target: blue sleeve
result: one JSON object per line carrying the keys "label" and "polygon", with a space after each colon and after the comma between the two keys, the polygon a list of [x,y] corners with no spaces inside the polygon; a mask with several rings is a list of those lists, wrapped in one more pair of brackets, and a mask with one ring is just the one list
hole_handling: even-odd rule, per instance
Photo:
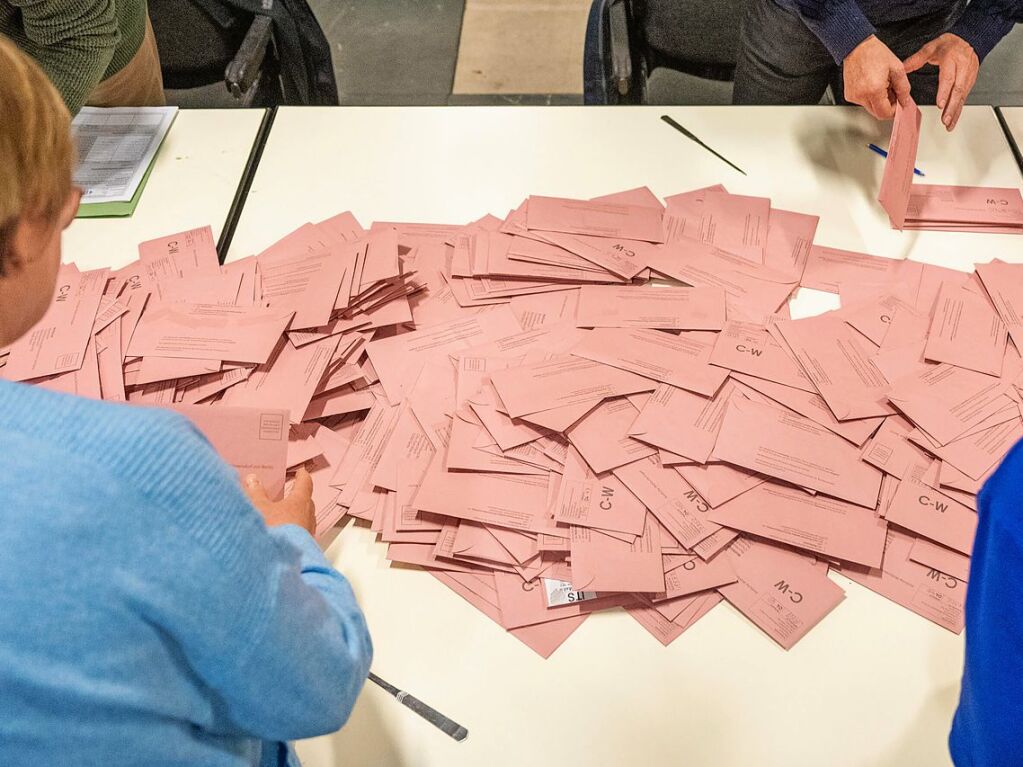
{"label": "blue sleeve", "polygon": [[238,477],[191,427],[184,427],[170,439],[148,436],[158,457],[145,475],[143,493],[149,497],[147,515],[162,515],[159,540],[143,551],[144,582],[135,586],[144,613],[176,643],[185,662],[208,690],[211,710],[200,720],[214,722],[214,730],[281,742],[337,731],[348,718],[368,673],[373,651],[366,623],[347,580],[331,567],[308,532],[292,525],[268,529],[241,489]]}
{"label": "blue sleeve", "polygon": [[974,767],[1017,764],[1023,751],[1023,640],[1023,515],[1019,512],[1023,491],[1023,442],[1013,448],[1001,466],[983,487],[978,500],[979,521],[972,557],[966,604],[966,654],[960,701],[949,740],[950,751],[957,767]]}
{"label": "blue sleeve", "polygon": [[877,31],[855,0],[788,0],[782,4],[792,8],[796,12],[806,25],[820,40],[837,64],[841,65],[847,56],[861,43]]}
{"label": "blue sleeve", "polygon": [[950,31],[970,44],[982,62],[1001,39],[1011,31],[1015,21],[1023,20],[1023,4],[1018,0],[972,0]]}

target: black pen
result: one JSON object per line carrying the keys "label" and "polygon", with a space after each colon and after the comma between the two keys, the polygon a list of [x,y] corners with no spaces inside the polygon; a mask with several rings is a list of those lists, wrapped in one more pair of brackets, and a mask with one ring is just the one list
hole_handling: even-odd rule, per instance
{"label": "black pen", "polygon": [[370,672],[368,676],[369,680],[373,682],[391,694],[397,701],[413,711],[458,742],[464,741],[468,735],[468,730],[408,693],[399,689]]}
{"label": "black pen", "polygon": [[691,132],[669,116],[662,114],[661,119],[668,124],[699,145],[742,174],[747,175],[743,170],[706,144]]}

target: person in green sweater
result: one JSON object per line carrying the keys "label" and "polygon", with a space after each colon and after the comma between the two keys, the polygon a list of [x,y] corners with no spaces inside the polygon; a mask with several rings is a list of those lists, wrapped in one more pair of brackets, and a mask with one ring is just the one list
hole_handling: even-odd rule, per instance
{"label": "person in green sweater", "polygon": [[6,36],[36,61],[54,84],[73,116],[84,106],[157,106],[165,103],[159,57],[147,11],[146,0],[0,0],[0,35]]}

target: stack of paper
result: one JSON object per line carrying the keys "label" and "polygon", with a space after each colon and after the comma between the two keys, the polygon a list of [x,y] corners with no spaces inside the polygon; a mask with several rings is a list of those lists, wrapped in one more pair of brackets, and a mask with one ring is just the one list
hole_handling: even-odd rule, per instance
{"label": "stack of paper", "polygon": [[178,107],[127,107],[105,108],[84,107],[73,119],[72,130],[77,148],[78,162],[73,181],[84,190],[77,217],[102,217],[129,216],[134,212],[149,176],[155,156],[178,112]]}
{"label": "stack of paper", "polygon": [[[844,599],[833,569],[955,633],[961,631],[977,491],[1023,430],[1021,421],[1023,265],[983,264],[973,274],[812,245],[818,219],[715,187],[659,199],[640,188],[589,201],[532,197],[503,219],[489,216],[465,226],[377,222],[365,231],[349,213],[304,226],[256,256],[219,267],[208,228],[142,243],[138,262],[116,272],[62,269],[52,308],[37,328],[6,351],[2,376],[84,395],[181,409],[241,472],[258,471],[275,491],[300,464],[314,474],[318,532],[323,537],[347,515],[365,520],[386,544],[390,561],[423,568],[540,654],[548,656],[593,612],[622,607],[661,642],[669,643],[724,600],[784,648],[790,648]],[[840,295],[840,310],[792,320],[786,302],[799,285]],[[647,287],[647,277],[673,278],[678,287]]]}
{"label": "stack of paper", "polygon": [[888,214],[893,228],[996,233],[1023,234],[1023,199],[1018,189],[922,184],[912,184],[919,140],[921,112],[912,102],[908,108],[897,104],[887,158],[878,199]]}

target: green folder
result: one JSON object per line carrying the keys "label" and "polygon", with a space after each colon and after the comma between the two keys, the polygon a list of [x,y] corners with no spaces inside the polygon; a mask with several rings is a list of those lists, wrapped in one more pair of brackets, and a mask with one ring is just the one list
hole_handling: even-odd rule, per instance
{"label": "green folder", "polygon": [[154,159],[147,168],[131,200],[126,202],[86,203],[81,204],[75,218],[126,217],[133,214],[155,164],[155,155]]}
{"label": "green folder", "polygon": [[[82,201],[75,218],[126,217],[133,215],[163,144],[179,112],[178,107],[134,108],[129,107],[101,109],[84,107],[73,123],[96,130],[96,126],[102,126],[104,118],[108,116],[128,115],[133,116],[144,113],[158,113],[161,119],[159,141],[154,149],[150,146],[147,151],[153,151],[149,163],[139,181],[138,185],[129,201],[94,202]],[[97,128],[102,133],[102,127]]]}

